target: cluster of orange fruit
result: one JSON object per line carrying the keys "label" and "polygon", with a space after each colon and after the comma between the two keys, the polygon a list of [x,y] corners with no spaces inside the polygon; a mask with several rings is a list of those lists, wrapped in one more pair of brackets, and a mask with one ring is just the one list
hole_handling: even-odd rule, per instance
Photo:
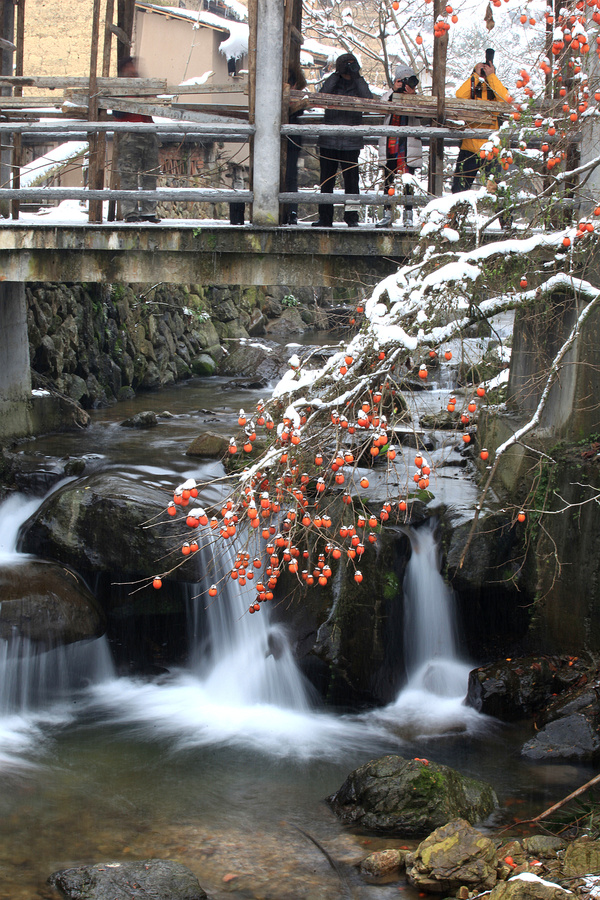
{"label": "cluster of orange fruit", "polygon": [[[238,552],[228,576],[241,587],[253,583],[257,593],[248,607],[249,614],[257,612],[263,603],[273,598],[274,590],[283,572],[296,576],[308,586],[318,584],[324,587],[330,582],[333,562],[345,557],[354,568],[354,581],[361,583],[364,577],[357,565],[369,544],[377,542],[376,529],[390,518],[394,505],[399,513],[407,512],[406,497],[383,503],[377,515],[367,512],[361,500],[358,511],[347,486],[340,498],[349,511],[349,520],[334,536],[332,518],[319,507],[328,488],[335,490],[349,482],[354,483],[357,462],[364,456],[385,456],[390,463],[397,455],[391,443],[392,432],[382,409],[394,398],[388,381],[346,403],[345,414],[335,408],[330,411],[324,430],[306,432],[304,428],[312,411],[310,406],[285,412],[277,428],[262,399],[251,416],[239,410],[238,423],[244,434],[242,441],[231,438],[229,453],[237,452],[237,444],[241,442],[244,452],[251,448],[259,427],[273,435],[266,468],[259,463],[251,470],[245,469],[236,487],[218,510],[208,511],[192,503],[198,496],[198,486],[192,478],[176,488],[166,511],[170,517],[178,517],[194,534],[179,547],[184,558],[198,552],[199,542],[229,541],[238,534],[241,523],[263,541],[255,555],[246,550]],[[414,483],[420,491],[428,488],[431,469],[421,453],[416,453]],[[328,452],[314,451],[315,440],[334,440],[336,448]],[[459,420],[464,427],[477,407],[474,397]],[[374,364],[378,365],[387,358],[384,350],[375,350]],[[370,485],[366,474],[362,474],[356,487],[365,490]],[[348,352],[340,368],[348,369],[356,363]],[[211,599],[219,594],[218,584],[212,583],[207,592]],[[158,590],[165,574],[155,576],[152,583]],[[440,352],[446,361],[452,360],[452,351],[448,348]],[[423,364],[419,371],[420,377],[427,377],[427,367]],[[447,410],[454,412],[456,400],[452,397]],[[475,392],[480,398],[486,394],[482,385]],[[344,445],[347,435],[353,436],[351,443]],[[462,441],[470,441],[470,435],[465,432]],[[439,351],[431,350],[430,357],[437,357]],[[482,460],[487,458],[487,451],[481,451]],[[326,437],[328,430],[333,429],[333,435]]]}
{"label": "cluster of orange fruit", "polygon": [[[460,415],[461,426],[465,427],[471,423],[471,415],[477,411],[477,402],[474,397],[469,402],[467,406],[467,411],[463,411]],[[447,412],[454,413],[456,409],[456,397],[450,396],[447,406]],[[483,385],[479,385],[475,392],[477,397],[482,398],[485,396],[485,389]],[[471,434],[466,430],[462,436],[462,440],[465,445],[471,443]],[[479,455],[483,460],[487,460],[489,456],[489,452],[484,448]]]}

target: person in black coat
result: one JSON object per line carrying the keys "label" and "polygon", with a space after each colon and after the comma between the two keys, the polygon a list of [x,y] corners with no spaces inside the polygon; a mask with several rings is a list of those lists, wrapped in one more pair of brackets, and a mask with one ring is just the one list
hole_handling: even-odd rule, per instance
{"label": "person in black coat", "polygon": [[[286,165],[284,183],[284,191],[289,192],[298,192],[298,166],[299,158],[302,147],[302,138],[299,134],[287,138],[286,155]],[[303,90],[307,83],[304,74],[299,66],[290,66],[288,80],[291,90]],[[298,203],[284,204],[282,224],[296,225],[298,221]],[[303,112],[301,109],[290,113],[288,120],[290,124],[297,124]]]}
{"label": "person in black coat", "polygon": [[[342,136],[329,135],[318,138],[320,153],[320,184],[322,193],[333,193],[338,168],[341,168],[345,194],[359,194],[359,177],[358,158],[363,145],[362,136]],[[355,56],[350,53],[343,53],[336,61],[335,72],[328,77],[320,89],[320,93],[348,97],[373,98],[365,79],[360,75],[360,66]],[[326,109],[324,117],[324,124],[353,126],[362,124],[362,112],[352,110]],[[329,204],[319,204],[319,220],[312,225],[318,227],[332,227],[334,206]],[[356,227],[359,223],[358,210],[345,207],[344,218],[349,227]]]}

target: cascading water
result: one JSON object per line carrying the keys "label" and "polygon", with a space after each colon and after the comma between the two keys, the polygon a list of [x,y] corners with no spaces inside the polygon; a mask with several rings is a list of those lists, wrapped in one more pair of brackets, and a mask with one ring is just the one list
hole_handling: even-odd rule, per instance
{"label": "cascading water", "polygon": [[461,669],[457,655],[456,624],[453,592],[440,576],[439,549],[435,534],[434,524],[430,522],[420,528],[409,532],[412,552],[405,574],[404,585],[405,618],[404,641],[405,658],[409,684],[419,683],[432,693],[443,696],[454,696],[463,692],[466,685],[457,679]]}
{"label": "cascading water", "polygon": [[202,576],[198,586],[202,591],[194,601],[193,622],[197,623],[200,617],[198,607],[202,605],[209,641],[196,643],[192,650],[192,668],[204,681],[206,688],[217,702],[245,704],[265,703],[292,710],[307,711],[311,708],[312,689],[295,664],[284,629],[270,624],[268,608],[265,604],[257,615],[249,616],[248,607],[255,602],[256,593],[253,580],[243,586],[230,580],[228,574],[235,564],[235,554],[231,545],[220,549],[219,572],[221,579],[218,597],[213,600],[208,596],[207,590],[215,564],[209,544],[199,550],[197,557]]}
{"label": "cascading water", "polygon": [[459,658],[457,647],[457,632],[453,593],[440,574],[439,548],[435,533],[435,523],[431,520],[417,529],[407,530],[412,550],[404,581],[404,649],[408,680],[395,702],[383,712],[383,719],[394,718],[411,736],[441,734],[457,730],[480,730],[482,719],[476,712],[463,704],[470,666]]}
{"label": "cascading water", "polygon": [[[102,638],[68,645],[54,646],[31,640],[14,629],[10,637],[0,638],[0,716],[22,715],[46,708],[52,703],[62,700],[81,687],[114,676],[110,652],[106,640]],[[13,495],[0,505],[0,582],[4,571],[18,574],[21,568],[25,584],[29,556],[15,552],[20,527],[39,506],[42,500]]]}

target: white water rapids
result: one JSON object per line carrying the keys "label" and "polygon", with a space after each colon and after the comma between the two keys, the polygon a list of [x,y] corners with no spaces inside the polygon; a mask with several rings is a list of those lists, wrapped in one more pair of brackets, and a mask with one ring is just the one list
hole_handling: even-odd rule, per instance
{"label": "white water rapids", "polygon": [[[246,748],[277,757],[308,759],[354,750],[373,752],[395,747],[400,753],[403,742],[450,731],[481,731],[485,720],[462,702],[466,691],[468,666],[457,659],[452,595],[439,573],[437,544],[432,528],[424,526],[410,533],[412,552],[404,582],[407,684],[392,705],[360,715],[340,715],[320,709],[315,693],[297,667],[283,628],[270,624],[267,603],[252,617],[246,611],[255,591],[251,583],[243,588],[224,577],[217,600],[206,604],[208,582],[215,580],[215,561],[207,548],[201,552],[197,600],[191,601],[189,630],[192,643],[189,666],[152,681],[114,676],[103,641],[41,651],[18,637],[0,642],[0,671],[3,686],[0,713],[0,754],[4,746],[11,761],[27,741],[47,720],[54,726],[71,722],[76,714],[92,715],[151,739],[166,739],[177,749],[210,745]],[[12,498],[0,506],[0,542],[3,565],[19,565],[21,558],[15,549],[19,525],[34,511],[38,502]],[[81,690],[83,662],[88,668],[88,685]],[[218,561],[225,573],[232,567],[233,553],[232,558]]]}

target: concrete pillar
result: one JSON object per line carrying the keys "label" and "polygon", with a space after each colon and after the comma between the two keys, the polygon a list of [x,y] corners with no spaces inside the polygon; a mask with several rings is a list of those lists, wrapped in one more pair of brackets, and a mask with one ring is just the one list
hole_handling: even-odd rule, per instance
{"label": "concrete pillar", "polygon": [[24,283],[12,282],[0,282],[0,440],[18,437],[29,434],[31,430],[30,416],[32,397],[25,289]]}
{"label": "concrete pillar", "polygon": [[255,125],[253,171],[253,224],[260,226],[275,226],[279,224],[280,149],[281,143],[280,132],[281,122],[284,8],[282,0],[257,0],[256,74]]}
{"label": "concrete pillar", "polygon": [[[5,134],[2,138],[2,148],[0,152],[0,181],[3,186],[12,187],[12,135]],[[0,24],[0,35],[10,42],[14,41],[14,2],[5,1],[3,5],[3,20]],[[14,51],[8,48],[3,48],[0,52],[1,63],[0,68],[2,75],[12,76],[14,72]],[[0,203],[0,215],[5,218],[10,217],[10,201],[3,199]],[[0,89],[0,93],[4,96],[12,96],[12,89],[9,85]]]}

